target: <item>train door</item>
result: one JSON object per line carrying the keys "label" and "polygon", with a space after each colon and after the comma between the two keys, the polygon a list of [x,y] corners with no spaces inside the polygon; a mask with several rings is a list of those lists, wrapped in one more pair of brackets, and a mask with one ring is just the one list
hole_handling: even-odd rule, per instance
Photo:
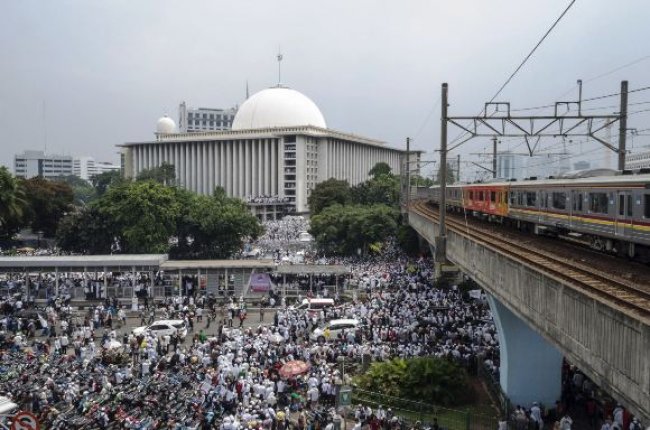
{"label": "train door", "polygon": [[632,194],[630,190],[617,191],[617,199],[615,221],[615,234],[618,236],[623,236],[627,234],[631,234],[632,230],[633,209],[632,202]]}
{"label": "train door", "polygon": [[583,211],[583,192],[576,190],[571,190],[571,196],[570,217],[570,225],[574,227],[578,226],[580,223],[579,216],[580,218]]}

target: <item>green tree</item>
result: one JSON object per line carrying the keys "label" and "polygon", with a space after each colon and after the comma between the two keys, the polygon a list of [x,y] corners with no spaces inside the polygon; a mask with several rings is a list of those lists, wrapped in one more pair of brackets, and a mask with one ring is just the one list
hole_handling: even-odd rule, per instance
{"label": "green tree", "polygon": [[383,162],[377,162],[369,172],[369,175],[374,178],[376,178],[380,176],[391,175],[392,170],[391,168],[387,163]]}
{"label": "green tree", "polygon": [[413,228],[408,225],[401,224],[398,228],[397,236],[397,240],[400,246],[407,254],[412,255],[417,255],[420,250],[419,245],[418,234]]}
{"label": "green tree", "polygon": [[148,169],[143,170],[138,174],[137,179],[139,181],[145,181],[152,180],[161,184],[167,185],[171,186],[176,184],[176,178],[175,165],[164,162],[159,166]]}
{"label": "green tree", "polygon": [[231,256],[242,248],[244,238],[249,237],[254,239],[262,233],[262,228],[257,218],[252,215],[244,203],[239,199],[227,197],[223,189],[217,188],[212,196],[191,195],[185,194],[182,198],[186,201],[189,196],[189,201],[186,207],[190,209],[180,218],[179,226],[178,243],[172,250],[172,256],[183,258],[208,258],[223,259]]}
{"label": "green tree", "polygon": [[95,193],[97,197],[103,196],[109,187],[122,184],[126,180],[121,177],[121,173],[118,171],[109,171],[99,174],[91,176],[91,183],[95,189]]}
{"label": "green tree", "polygon": [[15,233],[17,233],[24,223],[27,204],[25,192],[21,182],[14,178],[11,174],[5,167],[0,167],[0,238],[5,239],[11,239]]}
{"label": "green tree", "polygon": [[466,371],[453,361],[444,358],[432,357],[418,357],[409,359],[396,358],[385,362],[373,363],[366,373],[356,378],[357,384],[363,389],[388,395],[437,405],[452,406],[465,404],[472,400],[473,392]]}
{"label": "green tree", "polygon": [[118,232],[122,252],[133,253],[166,253],[169,248],[169,240],[176,232],[177,220],[181,213],[181,209],[176,196],[176,190],[153,181],[139,181],[111,187],[97,203],[105,214],[114,221]]}
{"label": "green tree", "polygon": [[119,235],[115,224],[105,211],[101,210],[99,206],[91,203],[91,204],[69,214],[60,221],[58,227],[56,237],[58,246],[65,251],[83,254],[107,254],[111,253],[111,246],[113,243],[113,238]]}
{"label": "green tree", "polygon": [[349,255],[353,254],[360,250],[366,254],[371,244],[384,242],[387,238],[396,235],[397,227],[398,211],[388,206],[379,204],[369,206],[359,205],[342,206],[337,204],[326,208],[320,214],[312,216],[310,231],[320,248],[326,251],[338,254]]}
{"label": "green tree", "polygon": [[315,215],[319,213],[327,207],[336,204],[345,205],[351,201],[351,194],[350,187],[347,181],[331,178],[316,185],[308,198],[308,202],[311,214]]}
{"label": "green tree", "polygon": [[41,177],[35,177],[22,181],[28,205],[27,218],[29,224],[34,232],[42,231],[46,237],[54,237],[59,221],[63,218],[66,213],[71,211],[74,199],[73,190],[68,184],[61,182],[47,180]]}
{"label": "green tree", "polygon": [[383,204],[392,207],[398,207],[400,196],[400,182],[398,177],[388,174],[384,174],[372,178],[353,187],[350,192],[354,203],[366,205]]}
{"label": "green tree", "polygon": [[434,180],[428,177],[424,177],[419,175],[412,175],[410,178],[411,186],[426,187],[430,187],[435,184]]}
{"label": "green tree", "polygon": [[[453,184],[455,181],[454,171],[452,167],[447,162],[446,175],[446,184],[449,185]],[[439,169],[437,174],[436,175],[436,179],[434,183],[435,184],[440,184],[441,182],[441,176],[442,170]]]}
{"label": "green tree", "polygon": [[73,175],[69,175],[54,179],[57,181],[68,184],[73,190],[74,205],[83,206],[90,202],[96,196],[95,189],[91,183],[83,179]]}

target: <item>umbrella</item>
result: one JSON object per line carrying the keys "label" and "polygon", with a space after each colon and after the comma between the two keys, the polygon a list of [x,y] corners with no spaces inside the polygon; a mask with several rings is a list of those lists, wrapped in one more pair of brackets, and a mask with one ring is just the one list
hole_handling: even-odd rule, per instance
{"label": "umbrella", "polygon": [[304,373],[308,371],[310,367],[309,363],[299,360],[293,360],[295,361],[290,361],[286,363],[281,367],[279,371],[280,375],[286,378],[299,375]]}

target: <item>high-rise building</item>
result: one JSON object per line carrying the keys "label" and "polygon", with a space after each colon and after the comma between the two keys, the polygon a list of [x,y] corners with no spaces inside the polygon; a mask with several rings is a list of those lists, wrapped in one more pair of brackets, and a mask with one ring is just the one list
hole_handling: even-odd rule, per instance
{"label": "high-rise building", "polygon": [[503,151],[497,153],[497,178],[509,180],[511,179],[522,180],[525,175],[525,158],[523,154],[515,153],[511,151]]}
{"label": "high-rise building", "polygon": [[574,171],[575,170],[586,170],[590,169],[591,166],[589,162],[584,160],[582,161],[578,161],[573,164]]}
{"label": "high-rise building", "polygon": [[82,179],[89,181],[94,176],[105,172],[114,171],[120,171],[120,165],[108,162],[97,161],[92,157],[84,156],[86,157],[75,157],[73,161],[73,174]]}
{"label": "high-rise building", "polygon": [[236,108],[225,109],[217,108],[204,108],[188,109],[184,101],[179,106],[179,131],[189,133],[207,131],[221,131],[230,129],[237,110]]}
{"label": "high-rise building", "polygon": [[45,178],[50,178],[73,175],[73,156],[48,154],[43,151],[27,150],[20,154],[14,155],[14,170],[15,176],[27,179],[38,176]]}
{"label": "high-rise building", "polygon": [[348,181],[352,186],[365,181],[371,168],[378,162],[386,162],[395,173],[399,173],[401,157],[405,154],[404,150],[389,147],[377,140],[329,129],[320,110],[314,102],[299,92],[283,86],[277,86],[256,93],[242,104],[233,120],[231,131],[175,132],[176,126],[169,117],[160,118],[156,127],[156,139],[152,141],[126,143],[122,145],[123,171],[126,177],[136,177],[140,171],[168,163],[174,165],[179,185],[202,194],[211,194],[216,186],[224,188],[227,194],[247,200],[252,211],[262,219],[273,219],[286,212],[304,213],[309,211],[307,200],[317,183],[332,178]]}

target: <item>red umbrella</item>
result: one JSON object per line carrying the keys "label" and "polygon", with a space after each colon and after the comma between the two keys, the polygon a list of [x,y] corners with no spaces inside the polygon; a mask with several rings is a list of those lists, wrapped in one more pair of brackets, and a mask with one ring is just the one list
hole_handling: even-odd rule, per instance
{"label": "red umbrella", "polygon": [[280,375],[286,378],[296,376],[305,373],[309,370],[310,366],[309,364],[303,361],[299,360],[293,360],[295,361],[290,361],[286,363],[281,367],[279,371]]}

